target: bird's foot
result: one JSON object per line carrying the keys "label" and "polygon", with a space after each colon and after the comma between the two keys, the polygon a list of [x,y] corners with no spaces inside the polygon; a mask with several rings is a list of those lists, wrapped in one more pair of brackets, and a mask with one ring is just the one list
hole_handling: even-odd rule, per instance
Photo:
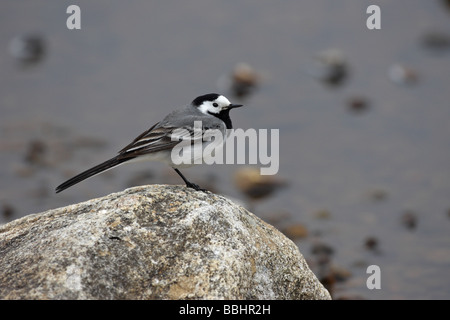
{"label": "bird's foot", "polygon": [[197,191],[208,192],[208,190],[202,188],[196,184],[190,182],[186,183],[186,185],[188,188],[191,188]]}

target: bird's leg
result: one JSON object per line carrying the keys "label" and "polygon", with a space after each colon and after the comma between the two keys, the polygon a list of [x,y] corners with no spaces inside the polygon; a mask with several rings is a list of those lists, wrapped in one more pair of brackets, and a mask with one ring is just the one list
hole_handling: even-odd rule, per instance
{"label": "bird's leg", "polygon": [[187,180],[181,172],[176,168],[173,169],[177,172],[177,173],[183,180],[185,182],[187,187],[190,188],[195,189],[193,190],[207,192],[207,190],[205,189],[200,188],[198,185],[191,182]]}

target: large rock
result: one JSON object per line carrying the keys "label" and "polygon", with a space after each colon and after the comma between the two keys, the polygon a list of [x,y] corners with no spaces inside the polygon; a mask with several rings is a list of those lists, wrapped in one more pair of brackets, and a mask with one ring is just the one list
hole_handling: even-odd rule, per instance
{"label": "large rock", "polygon": [[330,299],[330,295],[310,270],[295,244],[274,228],[243,208],[223,197],[209,193],[197,192],[184,187],[155,185],[134,188],[89,201],[28,216],[0,226],[0,299]]}

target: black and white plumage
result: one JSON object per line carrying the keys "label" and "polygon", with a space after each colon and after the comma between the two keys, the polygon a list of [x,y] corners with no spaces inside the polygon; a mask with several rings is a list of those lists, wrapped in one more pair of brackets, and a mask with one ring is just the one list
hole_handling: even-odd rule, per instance
{"label": "black and white plumage", "polygon": [[[170,165],[180,176],[185,182],[187,187],[204,191],[197,185],[187,180],[181,173],[178,168],[187,167],[191,166],[197,162],[191,160],[190,164],[175,164],[172,160],[171,154],[174,147],[179,143],[181,139],[187,139],[193,142],[193,147],[198,146],[203,147],[207,143],[208,139],[204,139],[209,129],[218,129],[226,139],[226,129],[231,129],[232,125],[229,113],[231,109],[243,106],[238,104],[231,104],[229,100],[221,94],[211,93],[195,98],[189,105],[174,111],[169,114],[161,121],[157,123],[137,137],[128,145],[118,152],[118,155],[98,165],[79,174],[63,183],[56,188],[57,193],[62,191],[86,179],[124,163],[147,160],[164,162]],[[202,131],[200,135],[196,132],[194,124],[197,120],[202,122]],[[193,151],[193,155],[202,153]],[[194,143],[199,140],[203,143]],[[180,132],[185,132],[185,134],[180,134]]]}

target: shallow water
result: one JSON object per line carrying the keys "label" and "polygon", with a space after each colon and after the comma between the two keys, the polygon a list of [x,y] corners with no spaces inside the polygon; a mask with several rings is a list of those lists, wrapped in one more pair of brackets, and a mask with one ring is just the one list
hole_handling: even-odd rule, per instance
{"label": "shallow water", "polygon": [[[0,39],[3,49],[0,54],[0,133],[0,178],[0,223],[25,215],[98,197],[137,184],[160,183],[181,184],[181,180],[162,164],[139,164],[121,167],[84,182],[60,194],[53,194],[54,187],[73,175],[111,157],[132,139],[159,120],[169,111],[204,93],[219,91],[218,79],[228,75],[238,62],[247,62],[263,76],[261,87],[243,101],[229,96],[230,100],[244,103],[245,107],[231,113],[235,128],[280,128],[280,178],[287,180],[290,186],[252,205],[252,211],[281,229],[295,223],[304,224],[309,236],[294,239],[317,275],[321,273],[315,248],[324,243],[334,251],[327,259],[327,268],[334,267],[351,274],[343,281],[334,281],[333,298],[396,299],[448,299],[450,295],[448,271],[450,264],[450,168],[449,47],[435,49],[424,46],[424,37],[432,31],[450,35],[450,11],[442,1],[407,1],[381,2],[381,30],[367,30],[365,8],[374,1],[284,1],[282,5],[267,1],[214,2],[208,1],[148,3],[144,2],[78,1],[82,14],[81,30],[69,31],[66,27],[66,3],[48,1],[3,2],[0,11]],[[332,48],[343,51],[349,66],[349,77],[340,86],[330,87],[310,75],[316,53]],[[240,165],[214,165],[183,170],[184,174],[199,184],[212,183],[217,192],[246,202],[231,178]],[[47,49],[41,61],[24,66],[7,52],[10,42],[16,35],[41,34]],[[417,71],[417,82],[398,84],[389,79],[388,71],[396,63]],[[381,268],[381,290],[368,290],[366,268],[373,263]],[[347,105],[352,98],[367,101],[367,108],[358,112]],[[415,227],[408,228],[403,220],[406,212],[416,221]]]}

